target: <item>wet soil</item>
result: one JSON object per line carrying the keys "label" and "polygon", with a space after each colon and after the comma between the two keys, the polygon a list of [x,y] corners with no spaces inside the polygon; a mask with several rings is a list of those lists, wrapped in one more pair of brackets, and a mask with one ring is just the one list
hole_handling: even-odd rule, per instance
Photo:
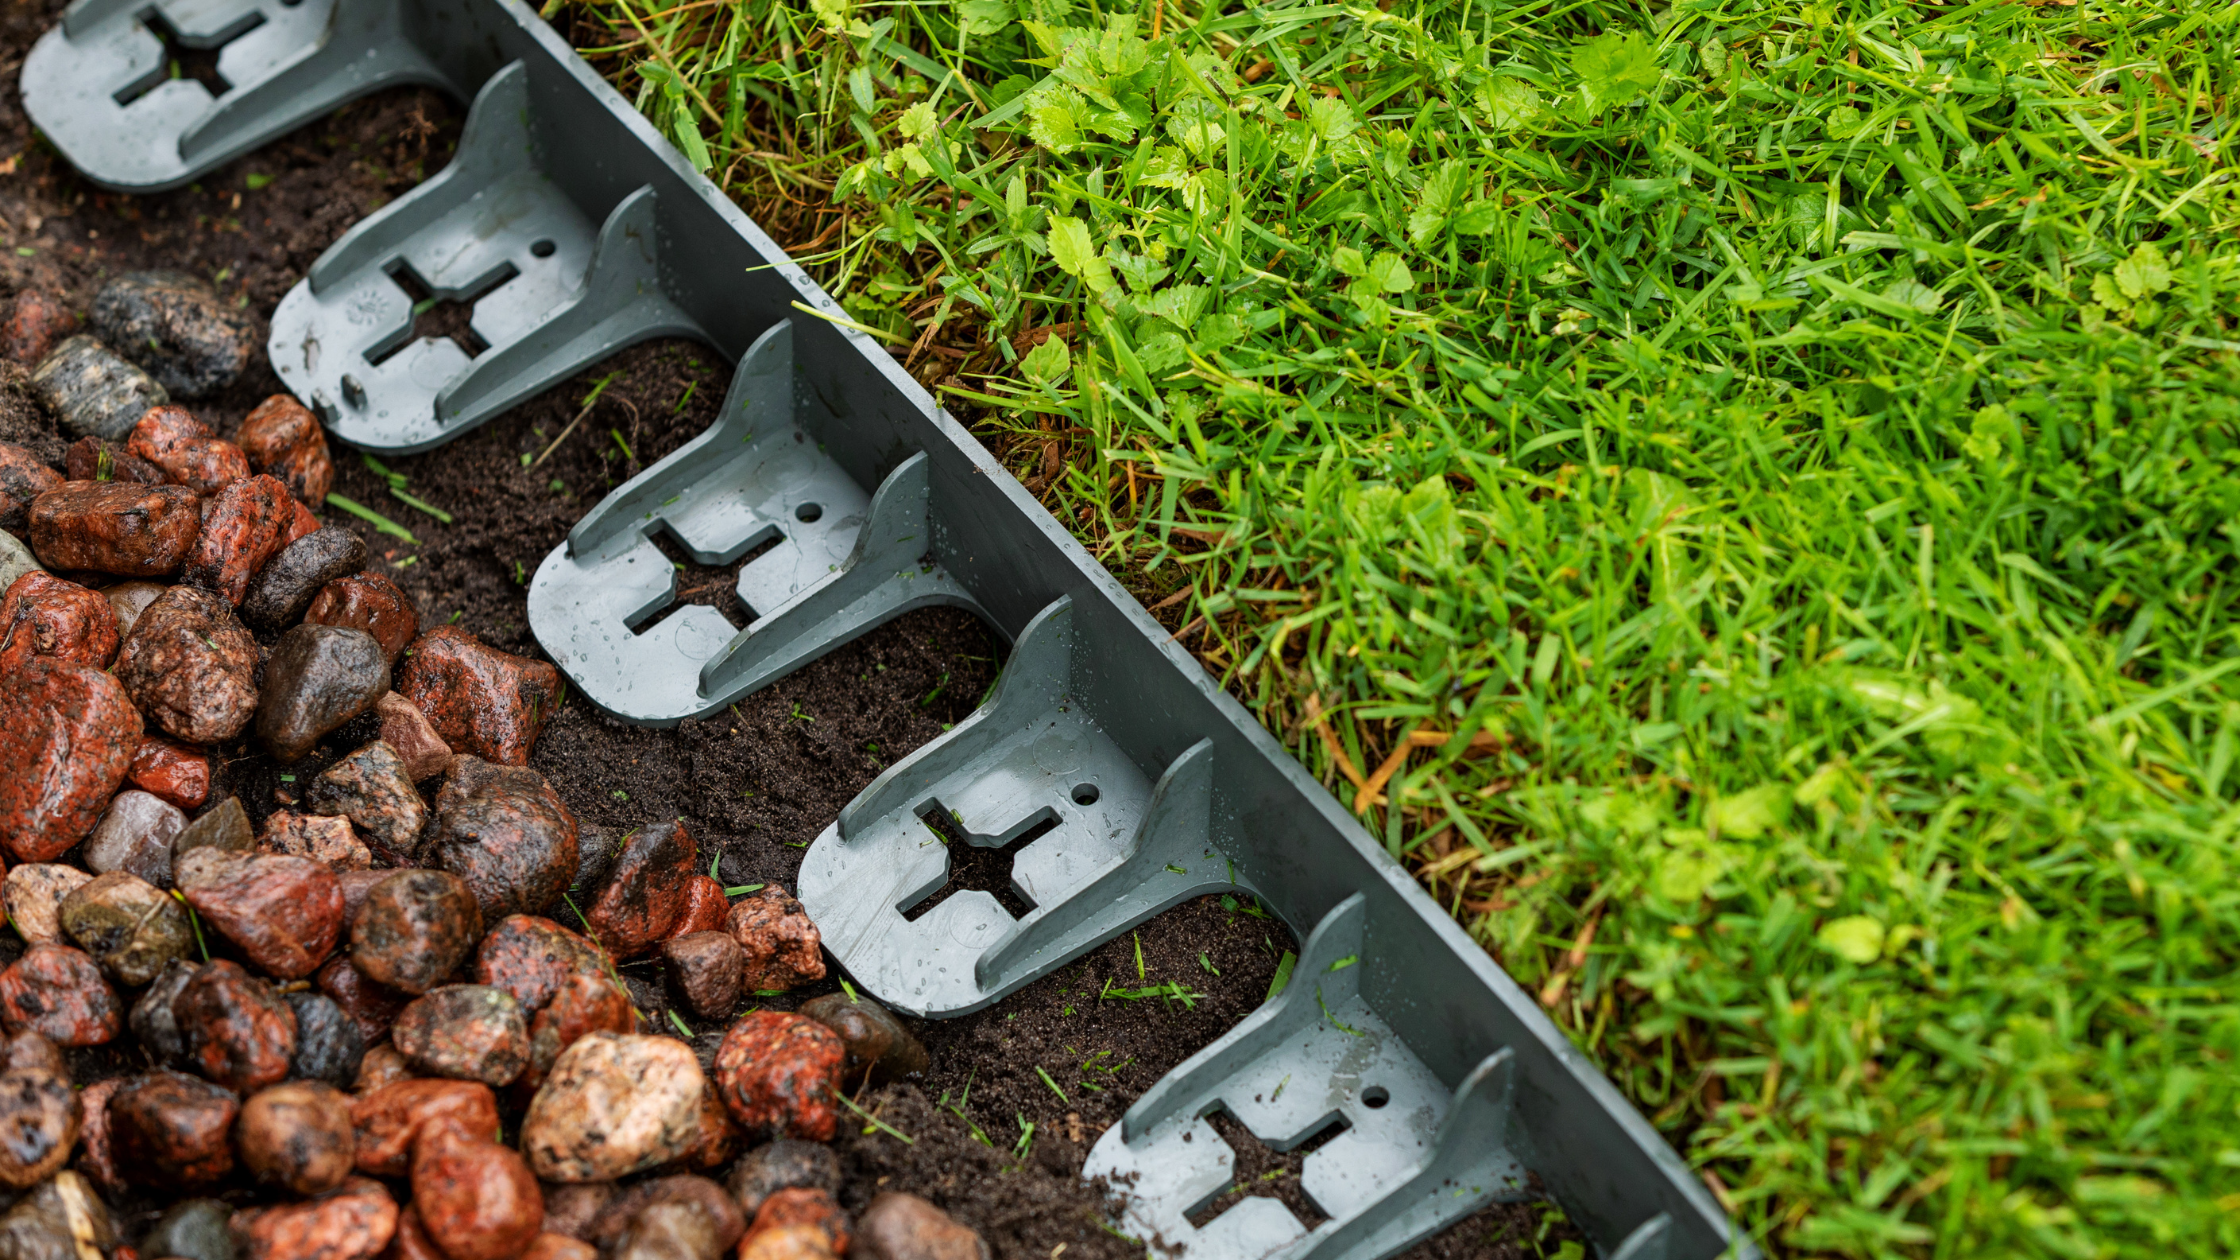
{"label": "wet soil", "polygon": [[[851,1210],[882,1188],[921,1192],[985,1234],[999,1257],[1133,1257],[1143,1248],[1111,1231],[1101,1191],[1077,1179],[1087,1149],[1141,1091],[1258,1006],[1292,937],[1246,898],[1202,898],[1174,909],[988,1010],[956,1020],[917,1024],[935,1065],[922,1081],[859,1087],[854,1101],[879,1124],[850,1124],[841,1141]],[[548,726],[531,760],[584,820],[621,833],[652,820],[681,819],[726,884],[793,883],[805,848],[880,771],[963,718],[985,697],[1000,667],[1001,641],[967,613],[937,609],[903,617],[712,717],[665,731],[623,726],[571,700]],[[356,102],[178,191],[141,197],[105,193],[81,180],[29,129],[14,82],[24,51],[60,14],[56,0],[0,7],[0,301],[28,288],[55,294],[82,314],[107,278],[134,269],[178,269],[208,280],[256,321],[259,346],[272,308],[342,230],[442,167],[455,147],[464,110],[433,92],[398,89]],[[618,354],[436,452],[376,461],[337,447],[337,491],[387,521],[321,513],[366,538],[374,562],[418,600],[425,625],[452,621],[505,651],[541,657],[525,618],[526,577],[597,499],[705,428],[729,384],[729,366],[704,346],[671,340]],[[295,787],[368,736],[346,727],[306,760],[282,770],[248,744],[224,751],[221,781],[259,818],[294,799]],[[1444,1259],[1540,1255],[1542,1209],[1492,1208],[1409,1253]],[[1296,1186],[1301,1150],[1277,1156],[1237,1129],[1239,1187],[1281,1198],[1310,1222],[1320,1216]],[[190,407],[224,436],[279,385],[260,352],[239,381]],[[746,624],[726,570],[697,567],[677,553],[681,596]],[[80,1083],[144,1068],[145,1056],[128,1041],[72,1055]],[[675,1028],[656,965],[633,963],[623,971],[654,1032]],[[437,303],[419,316],[417,335],[453,337],[478,352],[462,307]],[[1009,856],[975,851],[953,885],[1004,889]],[[838,987],[837,978],[761,1003],[783,1009]],[[21,950],[7,933],[0,963]]]}

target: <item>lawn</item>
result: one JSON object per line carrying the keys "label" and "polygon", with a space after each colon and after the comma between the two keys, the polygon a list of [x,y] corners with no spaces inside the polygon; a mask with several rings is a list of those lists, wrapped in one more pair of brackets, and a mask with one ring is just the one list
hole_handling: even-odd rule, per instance
{"label": "lawn", "polygon": [[603,71],[884,340],[1362,819],[1673,1141],[1749,1233],[1783,1256],[2223,1256],[2240,1252],[2240,933],[2240,646],[2233,633],[2240,521],[2240,197],[2233,174],[2240,9],[2228,4],[1685,0],[1665,10],[1600,1],[1098,6],[1063,0],[556,1],[549,11]]}

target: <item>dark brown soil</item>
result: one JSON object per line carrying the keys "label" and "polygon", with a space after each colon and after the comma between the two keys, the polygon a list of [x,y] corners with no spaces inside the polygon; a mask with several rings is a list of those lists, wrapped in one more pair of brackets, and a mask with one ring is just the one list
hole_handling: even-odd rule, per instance
{"label": "dark brown soil", "polygon": [[[1143,1089],[1258,1006],[1291,936],[1247,899],[1204,898],[1175,909],[989,1010],[961,1019],[917,1026],[935,1062],[924,1081],[859,1091],[858,1105],[913,1143],[857,1122],[841,1139],[853,1210],[881,1188],[916,1190],[983,1232],[1001,1258],[1131,1258],[1142,1248],[1108,1231],[1100,1192],[1077,1179],[1087,1148]],[[623,832],[652,820],[681,818],[726,884],[793,883],[805,847],[878,772],[970,713],[997,676],[1000,642],[968,614],[937,609],[901,618],[711,718],[665,732],[625,726],[570,701],[550,723],[532,759],[585,821]],[[60,14],[59,0],[0,6],[0,298],[42,288],[83,312],[104,280],[122,271],[162,267],[205,277],[264,327],[273,306],[342,230],[442,166],[455,147],[463,110],[429,91],[391,91],[357,102],[179,191],[140,198],[105,193],[83,182],[29,131],[13,81],[24,51]],[[427,623],[454,622],[504,650],[542,657],[525,619],[525,578],[599,497],[705,428],[729,384],[729,365],[701,345],[662,341],[624,352],[436,452],[375,462],[337,448],[337,492],[389,518],[412,542],[335,511],[321,514],[365,536],[377,567],[414,595]],[[226,751],[222,780],[259,819],[367,733],[346,727],[310,758],[283,770],[247,744]],[[1533,1255],[1539,1211],[1519,1207],[1482,1213],[1409,1254],[1426,1260]],[[260,352],[240,381],[192,409],[224,435],[279,385]],[[1296,1182],[1301,1154],[1244,1151],[1238,1181],[1315,1219]],[[680,563],[679,590],[743,623],[729,573]],[[141,1069],[141,1052],[128,1042],[72,1055],[80,1081]],[[638,1003],[659,1030],[673,1027],[656,966],[624,968]],[[443,303],[421,314],[417,333],[472,342],[462,307]],[[1008,868],[1001,856],[976,851],[957,884],[999,888]],[[765,1004],[784,1009],[838,986],[834,979]],[[406,493],[450,516],[443,521],[391,495],[394,476]],[[0,962],[21,948],[8,933]]]}

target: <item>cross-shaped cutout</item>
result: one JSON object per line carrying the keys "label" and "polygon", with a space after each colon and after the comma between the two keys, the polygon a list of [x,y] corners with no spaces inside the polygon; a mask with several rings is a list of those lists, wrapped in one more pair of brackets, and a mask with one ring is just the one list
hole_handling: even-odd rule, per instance
{"label": "cross-shaped cutout", "polygon": [[162,42],[162,52],[155,70],[118,90],[113,96],[118,105],[128,105],[172,79],[188,78],[203,84],[213,98],[225,95],[233,86],[218,72],[218,58],[224,46],[264,23],[263,14],[253,11],[211,38],[191,40],[180,33],[170,20],[152,6],[138,16],[142,25]]}
{"label": "cross-shaped cutout", "polygon": [[1306,1157],[1349,1129],[1344,1117],[1333,1114],[1310,1137],[1282,1152],[1261,1141],[1250,1129],[1224,1109],[1208,1115],[1207,1120],[1233,1153],[1232,1184],[1187,1217],[1194,1228],[1202,1228],[1245,1197],[1270,1197],[1282,1202],[1310,1231],[1328,1219],[1328,1214],[1306,1194],[1299,1180]]}
{"label": "cross-shaped cutout", "polygon": [[376,365],[423,339],[449,339],[470,358],[478,356],[489,347],[471,328],[473,306],[486,296],[519,274],[509,263],[494,276],[458,298],[438,296],[413,270],[409,264],[400,260],[387,268],[387,273],[412,303],[413,323],[402,335],[368,350],[367,361]]}
{"label": "cross-shaped cutout", "polygon": [[1060,823],[1056,811],[1046,806],[1031,819],[1017,837],[999,847],[971,845],[947,809],[937,801],[920,814],[921,821],[941,836],[948,849],[949,868],[947,882],[930,896],[903,911],[906,921],[916,921],[948,898],[967,889],[990,893],[1013,920],[1023,919],[1037,907],[1018,892],[1013,876],[1013,860],[1026,846],[1055,828]]}

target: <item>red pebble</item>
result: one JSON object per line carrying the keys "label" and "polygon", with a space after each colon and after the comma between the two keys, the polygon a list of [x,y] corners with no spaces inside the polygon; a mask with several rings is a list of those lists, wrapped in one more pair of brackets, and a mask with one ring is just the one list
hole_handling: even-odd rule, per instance
{"label": "red pebble", "polygon": [[205,752],[163,737],[150,735],[144,738],[132,759],[128,777],[132,784],[157,796],[183,810],[197,809],[208,797],[211,778],[209,757]]}
{"label": "red pebble", "polygon": [[129,1182],[148,1187],[210,1184],[224,1178],[236,1164],[229,1138],[239,1110],[239,1100],[224,1087],[181,1072],[160,1070],[128,1081],[111,1099],[108,1110],[111,1140],[119,1169]]}
{"label": "red pebble", "polygon": [[180,571],[181,581],[218,593],[238,608],[252,577],[278,549],[280,537],[293,519],[286,485],[268,476],[258,475],[236,480],[214,494],[193,551],[185,556]]}
{"label": "red pebble", "polygon": [[835,1256],[846,1254],[850,1240],[850,1227],[846,1216],[830,1192],[820,1187],[793,1187],[779,1190],[765,1199],[748,1229],[748,1237],[765,1230],[795,1225],[813,1226],[823,1232]]}
{"label": "red pebble", "polygon": [[517,1084],[524,1090],[532,1090],[543,1082],[562,1052],[592,1032],[631,1033],[636,1028],[636,1012],[628,993],[614,980],[602,972],[580,972],[565,979],[551,999],[529,1023],[530,1059]]}
{"label": "red pebble", "polygon": [[[413,1207],[408,1204],[400,1212],[396,1230],[388,1249],[383,1254],[383,1260],[449,1260],[428,1237]],[[596,1260],[595,1256],[586,1260]]]}
{"label": "red pebble", "polygon": [[501,919],[483,938],[476,953],[475,983],[502,989],[513,996],[525,1015],[533,1016],[551,1002],[572,977],[582,974],[604,975],[610,964],[605,952],[583,936],[543,917],[518,914]]}
{"label": "red pebble", "polygon": [[28,448],[0,442],[0,530],[20,536],[27,531],[30,505],[38,495],[63,484],[64,477],[50,467]]}
{"label": "red pebble", "polygon": [[115,677],[92,667],[35,659],[0,675],[0,765],[8,769],[0,778],[0,840],[19,862],[50,862],[82,840],[93,828],[109,801],[122,786],[142,733],[141,718]]}
{"label": "red pebble", "polygon": [[449,1127],[486,1141],[496,1137],[500,1126],[496,1098],[490,1087],[479,1082],[443,1079],[407,1079],[368,1091],[352,1101],[353,1121],[357,1131],[357,1168],[371,1176],[404,1176],[410,1170],[413,1146],[425,1127]]}
{"label": "red pebble", "polygon": [[89,436],[72,444],[65,452],[65,480],[73,482],[114,482],[147,485],[172,485],[162,468],[131,454],[120,444]]}
{"label": "red pebble", "polygon": [[0,673],[8,672],[34,656],[105,669],[115,658],[121,637],[114,610],[104,596],[83,586],[35,570],[21,574],[0,599]]}
{"label": "red pebble", "polygon": [[125,1186],[114,1155],[107,1105],[114,1095],[131,1078],[111,1077],[84,1087],[79,1094],[83,1113],[77,1154],[73,1166],[92,1181],[106,1194],[113,1197],[121,1193]]}
{"label": "red pebble", "polygon": [[666,939],[701,931],[724,931],[730,906],[721,882],[705,874],[694,875],[687,885],[684,912],[665,935]]}
{"label": "red pebble", "polygon": [[77,315],[60,299],[42,290],[25,289],[18,292],[5,328],[3,349],[6,356],[27,367],[37,364],[48,355],[57,343],[76,330],[78,323]]}
{"label": "red pebble", "polygon": [[170,481],[186,487],[203,496],[211,496],[225,486],[250,475],[249,460],[238,446],[212,437],[210,429],[180,405],[168,404],[152,408],[140,418],[126,441],[126,450],[162,468]]}
{"label": "red pebble", "polygon": [[221,959],[202,965],[173,999],[173,1011],[190,1063],[206,1079],[245,1094],[279,1082],[288,1075],[296,1046],[298,1025],[292,1007],[267,984],[230,960]]}
{"label": "red pebble", "polygon": [[290,544],[320,528],[320,522],[302,502],[294,500],[289,522],[276,542],[273,554],[277,555]]}
{"label": "red pebble", "polygon": [[293,397],[274,394],[249,413],[236,437],[255,471],[279,478],[300,502],[316,505],[324,503],[333,482],[334,470],[322,427],[312,413]]}
{"label": "red pebble", "polygon": [[396,1230],[399,1208],[388,1190],[379,1183],[366,1178],[352,1178],[333,1191],[310,1200],[242,1213],[235,1217],[234,1231],[243,1241],[243,1260],[371,1260],[389,1246]]}
{"label": "red pebble", "polygon": [[671,933],[685,913],[697,861],[697,850],[682,821],[652,824],[635,831],[626,842],[604,887],[586,913],[586,923],[602,945],[619,958],[635,957]]}
{"label": "red pebble", "polygon": [[[380,1042],[412,996],[398,993],[369,979],[359,972],[345,954],[338,954],[319,969],[314,978],[316,987],[336,1002],[358,1027],[365,1042],[370,1045]],[[385,878],[391,871],[380,871],[368,873]]]}
{"label": "red pebble", "polygon": [[832,1141],[838,1118],[833,1098],[840,1085],[845,1046],[839,1037],[819,1023],[795,1014],[765,1010],[752,1012],[732,1026],[718,1049],[714,1070],[725,1105],[744,1129],[819,1142]]}
{"label": "red pebble", "polygon": [[61,945],[34,945],[0,974],[0,1025],[11,1036],[34,1031],[60,1046],[80,1047],[104,1044],[116,1037],[123,1025],[123,1009],[117,996],[90,956],[79,950]]}
{"label": "red pebble", "polygon": [[198,847],[178,859],[174,877],[181,893],[205,924],[231,940],[251,962],[273,976],[289,980],[311,975],[333,950],[341,930],[344,906],[341,889],[332,870],[315,860],[289,855],[248,856]]}
{"label": "red pebble", "polygon": [[36,497],[28,517],[28,540],[36,556],[51,570],[89,569],[126,577],[155,577],[176,572],[196,546],[201,529],[199,500],[191,490],[175,485],[149,486],[123,482],[69,481]]}
{"label": "red pebble", "polygon": [[747,954],[742,983],[749,991],[786,990],[824,976],[820,932],[798,901],[775,883],[731,906],[725,927]]}
{"label": "red pebble", "polygon": [[510,1260],[524,1250],[541,1230],[544,1204],[537,1180],[519,1151],[450,1126],[423,1127],[414,1145],[411,1176],[414,1205],[426,1234],[452,1260]]}
{"label": "red pebble", "polygon": [[448,747],[502,765],[525,766],[536,739],[555,710],[560,694],[560,674],[551,663],[534,661],[489,648],[463,630],[446,625],[429,630],[411,645],[394,688],[422,709]]}
{"label": "red pebble", "polygon": [[419,633],[419,617],[413,599],[387,576],[373,572],[359,572],[329,582],[315,595],[304,616],[304,622],[358,628],[373,635],[393,663]]}

